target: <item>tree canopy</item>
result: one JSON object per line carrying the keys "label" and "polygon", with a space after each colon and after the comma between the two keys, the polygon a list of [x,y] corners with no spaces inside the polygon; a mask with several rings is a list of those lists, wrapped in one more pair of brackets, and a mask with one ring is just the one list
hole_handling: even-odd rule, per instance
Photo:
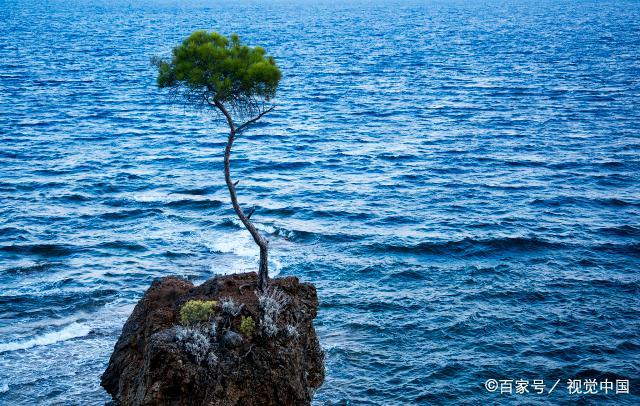
{"label": "tree canopy", "polygon": [[182,44],[174,48],[171,60],[157,60],[158,74],[158,85],[162,88],[170,88],[182,94],[192,101],[227,104],[234,109],[242,111],[257,109],[261,102],[268,101],[274,97],[281,77],[281,73],[273,57],[267,55],[262,46],[251,47],[244,44],[235,33],[228,38],[215,32],[197,31],[184,40]]}

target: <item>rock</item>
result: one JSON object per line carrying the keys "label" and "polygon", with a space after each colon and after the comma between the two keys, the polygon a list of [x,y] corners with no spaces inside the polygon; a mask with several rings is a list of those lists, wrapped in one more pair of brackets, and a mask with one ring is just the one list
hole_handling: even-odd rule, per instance
{"label": "rock", "polygon": [[[315,287],[291,277],[270,280],[269,291],[257,295],[257,275],[252,273],[217,276],[196,287],[186,280],[173,277],[167,277],[154,282],[136,306],[124,327],[100,382],[115,401],[123,405],[310,405],[314,392],[324,381],[324,356],[312,323],[317,313],[318,302]],[[214,314],[207,320],[188,326],[180,326],[180,307],[189,300],[216,300],[218,304]],[[255,331],[241,330],[240,324],[250,316],[255,322]]]}

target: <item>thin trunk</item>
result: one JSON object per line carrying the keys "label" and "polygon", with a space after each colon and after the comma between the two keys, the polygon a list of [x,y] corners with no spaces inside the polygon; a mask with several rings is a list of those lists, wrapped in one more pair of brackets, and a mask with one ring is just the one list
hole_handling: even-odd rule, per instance
{"label": "thin trunk", "polygon": [[231,178],[230,171],[230,158],[232,146],[235,139],[236,129],[231,116],[221,103],[215,102],[216,107],[224,114],[227,120],[230,130],[227,144],[225,148],[224,159],[224,163],[225,181],[227,185],[231,199],[232,205],[237,215],[245,227],[249,232],[260,249],[260,257],[258,277],[258,289],[263,290],[267,287],[268,279],[268,240],[262,236],[250,220],[244,213],[238,202],[234,183]]}

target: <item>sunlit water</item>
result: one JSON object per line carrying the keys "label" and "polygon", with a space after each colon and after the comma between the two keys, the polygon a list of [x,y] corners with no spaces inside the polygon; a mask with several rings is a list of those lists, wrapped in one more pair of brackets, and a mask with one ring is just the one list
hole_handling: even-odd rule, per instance
{"label": "sunlit water", "polygon": [[[296,275],[317,285],[321,306],[316,325],[326,354],[327,380],[316,396],[316,404],[397,404],[588,401],[638,405],[640,346],[640,4],[636,2],[337,2],[260,3],[71,1],[0,1],[0,404],[102,404],[110,399],[98,384],[121,327],[133,306],[154,278],[177,274],[198,282],[217,274],[257,269],[257,250],[230,208],[222,174],[222,154],[226,130],[220,117],[174,106],[154,85],[153,55],[164,55],[195,28],[238,33],[251,44],[261,44],[275,56],[284,73],[275,112],[237,141],[232,167],[243,206],[257,208],[254,220],[271,241],[272,274]],[[489,379],[563,380],[552,395],[489,395],[483,384]],[[567,395],[566,379],[631,379],[631,395]]]}

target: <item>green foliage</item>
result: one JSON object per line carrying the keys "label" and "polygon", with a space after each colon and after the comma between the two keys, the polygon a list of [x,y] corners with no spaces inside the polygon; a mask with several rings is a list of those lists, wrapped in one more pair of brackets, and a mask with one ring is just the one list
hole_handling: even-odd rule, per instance
{"label": "green foliage", "polygon": [[256,326],[255,322],[251,316],[242,316],[241,321],[239,329],[242,334],[246,337],[250,339],[255,331]]}
{"label": "green foliage", "polygon": [[189,325],[203,321],[208,321],[214,313],[218,303],[216,301],[194,300],[189,300],[180,308],[180,322],[184,325]]}
{"label": "green foliage", "polygon": [[173,49],[173,55],[170,61],[162,60],[155,60],[158,71],[157,83],[162,88],[171,88],[183,91],[193,98],[206,98],[223,103],[229,103],[233,106],[249,103],[254,104],[256,99],[269,100],[274,97],[281,75],[273,57],[267,56],[263,48],[245,46],[235,34],[228,38],[215,32],[195,31],[182,44]]}

